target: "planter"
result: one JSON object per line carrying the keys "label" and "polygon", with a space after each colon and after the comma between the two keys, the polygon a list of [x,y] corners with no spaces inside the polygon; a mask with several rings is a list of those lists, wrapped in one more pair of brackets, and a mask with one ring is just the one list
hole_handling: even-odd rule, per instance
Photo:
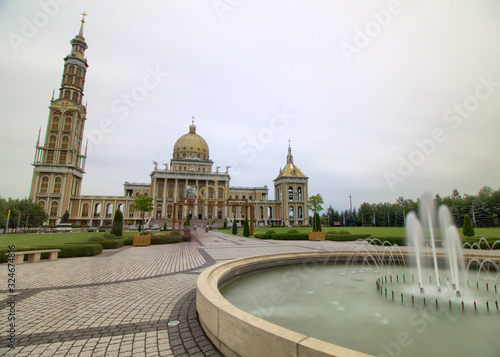
{"label": "planter", "polygon": [[324,232],[308,232],[308,236],[309,240],[318,241],[325,240],[326,237],[326,233]]}
{"label": "planter", "polygon": [[133,239],[133,246],[149,246],[151,241],[151,235],[140,235],[138,236],[134,236]]}

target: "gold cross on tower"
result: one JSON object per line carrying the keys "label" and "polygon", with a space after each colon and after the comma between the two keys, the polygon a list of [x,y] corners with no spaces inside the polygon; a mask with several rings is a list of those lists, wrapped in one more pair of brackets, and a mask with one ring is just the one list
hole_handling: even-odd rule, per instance
{"label": "gold cross on tower", "polygon": [[192,117],[192,125],[194,125],[194,121],[195,117],[193,115]]}
{"label": "gold cross on tower", "polygon": [[81,14],[83,17],[81,21],[83,23],[85,23],[85,19],[84,21],[85,16],[89,16],[85,13],[85,11]]}

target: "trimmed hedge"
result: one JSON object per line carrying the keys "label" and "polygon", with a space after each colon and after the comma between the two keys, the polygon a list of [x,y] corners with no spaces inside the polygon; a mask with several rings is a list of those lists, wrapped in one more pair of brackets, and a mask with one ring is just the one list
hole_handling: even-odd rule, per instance
{"label": "trimmed hedge", "polygon": [[359,239],[365,239],[371,236],[370,234],[327,234],[326,236],[326,240],[337,241],[355,241]]}
{"label": "trimmed hedge", "polygon": [[152,246],[154,244],[166,244],[179,243],[184,239],[181,237],[168,237],[162,236],[164,237],[152,237],[150,242],[151,242]]}
{"label": "trimmed hedge", "polygon": [[118,239],[118,237],[113,234],[109,233],[103,233],[105,234],[100,235],[104,238],[109,240],[110,239]]}
{"label": "trimmed hedge", "polygon": [[268,230],[264,233],[267,234],[274,234],[277,233],[273,230]]}
{"label": "trimmed hedge", "polygon": [[[21,247],[15,250],[19,252],[24,251],[40,250],[57,249],[61,250],[57,256],[61,258],[77,257],[94,256],[100,254],[103,249],[100,244],[72,243],[74,244],[57,245],[43,246]],[[0,249],[0,263],[7,262],[7,258],[6,254],[10,251],[5,248]],[[41,259],[48,259],[48,253],[43,253],[45,254],[41,254]],[[27,256],[25,256],[25,260],[27,260]]]}
{"label": "trimmed hedge", "polygon": [[290,234],[294,234],[299,233],[299,231],[295,229],[289,229],[286,233]]}
{"label": "trimmed hedge", "polygon": [[377,236],[375,237],[370,237],[370,239],[374,239],[373,244],[377,245],[381,245],[379,241],[377,240],[381,240],[382,244],[385,242],[389,242],[392,245],[397,244],[395,245],[402,246],[406,246],[407,242],[406,237],[400,236]]}
{"label": "trimmed hedge", "polygon": [[99,236],[95,236],[90,238],[89,237],[88,242],[98,242],[98,243],[102,242],[106,240],[104,237]]}
{"label": "trimmed hedge", "polygon": [[[499,243],[494,246],[494,245],[496,241],[500,241],[500,238],[491,237],[485,238],[487,242],[487,244],[484,239],[481,240],[480,247],[482,249],[490,249],[492,248],[496,250],[496,249],[500,249],[500,243]],[[472,248],[473,243],[479,243],[479,242],[481,238],[462,238],[462,241],[464,245],[464,248],[473,249],[477,249],[477,245]],[[464,244],[467,243],[469,244]]]}
{"label": "trimmed hedge", "polygon": [[126,239],[108,239],[98,243],[101,245],[102,245],[103,249],[116,249],[122,247],[124,244],[124,240]]}
{"label": "trimmed hedge", "polygon": [[308,233],[270,233],[272,234],[265,233],[261,233],[259,234],[255,234],[255,238],[262,239],[284,240],[308,240]]}
{"label": "trimmed hedge", "polygon": [[329,231],[325,233],[328,234],[336,234],[345,235],[352,234],[349,231],[343,230],[338,231],[332,230]]}

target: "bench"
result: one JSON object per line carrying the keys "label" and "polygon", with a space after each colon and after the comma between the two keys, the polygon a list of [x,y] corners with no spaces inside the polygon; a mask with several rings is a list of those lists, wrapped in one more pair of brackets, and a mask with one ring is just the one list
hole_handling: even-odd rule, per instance
{"label": "bench", "polygon": [[49,257],[48,260],[53,261],[57,260],[58,258],[58,253],[62,250],[58,249],[54,249],[52,250],[48,250],[26,251],[22,251],[16,252],[6,253],[6,255],[13,254],[15,255],[15,259],[14,264],[23,264],[25,254],[28,258],[28,262],[36,262],[40,261],[41,254],[44,253],[49,253]]}

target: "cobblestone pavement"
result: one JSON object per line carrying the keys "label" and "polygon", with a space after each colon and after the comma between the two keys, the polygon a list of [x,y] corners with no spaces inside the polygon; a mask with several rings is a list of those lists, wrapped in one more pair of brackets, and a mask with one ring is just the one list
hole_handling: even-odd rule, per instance
{"label": "cobblestone pavement", "polygon": [[204,269],[220,261],[257,255],[318,250],[333,250],[352,249],[352,244],[330,242],[292,241],[271,241],[242,238],[215,232],[194,232],[192,242],[144,247],[127,247],[117,250],[110,250],[97,257],[73,258],[16,265],[16,288],[15,323],[16,345],[14,349],[6,348],[9,310],[7,294],[7,265],[2,263],[5,280],[4,289],[0,291],[3,339],[0,348],[0,356],[211,356],[220,356],[204,334],[196,318],[195,291],[197,277]]}

